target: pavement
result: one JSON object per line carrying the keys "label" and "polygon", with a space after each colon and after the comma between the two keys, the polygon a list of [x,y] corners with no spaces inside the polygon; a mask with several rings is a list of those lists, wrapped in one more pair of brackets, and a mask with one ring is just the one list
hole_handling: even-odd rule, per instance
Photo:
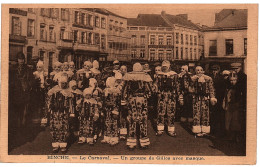
{"label": "pavement", "polygon": [[[194,134],[191,133],[190,129],[186,128],[179,123],[175,123],[177,136],[175,137],[170,137],[165,133],[161,136],[156,136],[154,130],[150,121],[149,120],[148,127],[148,135],[150,139],[150,145],[148,149],[143,150],[138,147],[133,150],[128,150],[126,147],[126,141],[121,141],[117,146],[111,146],[107,144],[102,144],[100,137],[97,142],[93,147],[87,144],[79,145],[75,140],[68,148],[68,152],[65,154],[72,155],[180,155],[187,156],[185,155],[208,156],[240,156],[245,155],[245,148],[242,144],[238,144],[234,142],[230,142],[226,141],[221,138],[216,138],[212,136],[207,136],[200,138],[195,138]],[[52,155],[51,138],[49,127],[43,129],[38,126],[34,125],[29,127],[26,131],[19,131],[17,137],[9,137],[9,155]],[[55,154],[61,154],[60,152]]]}

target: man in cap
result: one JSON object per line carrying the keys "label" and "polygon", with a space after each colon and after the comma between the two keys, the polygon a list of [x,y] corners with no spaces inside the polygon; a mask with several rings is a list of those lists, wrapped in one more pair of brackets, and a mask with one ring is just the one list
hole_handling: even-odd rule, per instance
{"label": "man in cap", "polygon": [[88,87],[89,87],[89,80],[92,76],[92,73],[90,69],[92,68],[92,63],[89,61],[85,61],[84,64],[83,68],[77,71],[78,77],[78,88],[82,90],[83,90]]}
{"label": "man in cap", "polygon": [[147,100],[151,95],[152,80],[150,76],[144,72],[143,73],[143,68],[141,64],[136,62],[133,66],[133,72],[130,72],[124,75],[123,80],[125,81],[125,85],[123,90],[122,97],[121,105],[126,105],[128,112],[127,118],[128,124],[128,128],[127,145],[129,149],[134,149],[137,145],[137,127],[141,128],[140,129],[140,133],[139,139],[141,148],[146,148],[150,145],[150,141],[148,136],[147,121],[147,116],[148,112],[147,105]]}
{"label": "man in cap", "polygon": [[215,91],[213,82],[212,78],[204,74],[204,70],[201,66],[197,66],[195,69],[196,75],[192,76],[193,86],[194,91],[193,98],[193,121],[192,132],[197,136],[203,136],[210,133],[210,129],[209,110],[209,104],[213,105],[213,106],[217,103],[217,99],[215,97]]}
{"label": "man in cap", "polygon": [[[177,98],[180,93],[179,87],[178,76],[176,72],[170,70],[170,62],[166,60],[162,62],[162,72],[157,75],[156,82],[158,89],[158,103],[157,108],[158,112],[157,119],[157,130],[156,135],[161,136],[159,135],[163,135],[165,122],[166,122],[168,134],[173,137],[176,136],[175,127],[174,125],[175,119],[176,108]],[[167,120],[165,121],[165,116],[167,116]]]}
{"label": "man in cap", "polygon": [[242,95],[242,102],[240,107],[243,109],[243,117],[244,119],[242,121],[242,129],[244,137],[245,139],[246,127],[246,116],[247,96],[247,76],[242,70],[242,64],[240,63],[232,63],[231,65],[231,69],[237,73],[237,83],[238,91],[240,91]]}

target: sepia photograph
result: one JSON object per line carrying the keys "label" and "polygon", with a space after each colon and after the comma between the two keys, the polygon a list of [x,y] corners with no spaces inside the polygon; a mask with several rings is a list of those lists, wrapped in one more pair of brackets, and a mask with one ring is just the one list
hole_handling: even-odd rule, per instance
{"label": "sepia photograph", "polygon": [[125,5],[121,4],[99,5],[92,4],[72,5],[64,4],[56,5],[2,4],[2,41],[1,130],[1,152],[0,161],[7,162],[29,162],[65,162],[72,161],[86,163],[122,163],[215,164],[256,164],[256,119],[257,43],[258,5],[213,5],[152,4],[145,6],[139,4]]}

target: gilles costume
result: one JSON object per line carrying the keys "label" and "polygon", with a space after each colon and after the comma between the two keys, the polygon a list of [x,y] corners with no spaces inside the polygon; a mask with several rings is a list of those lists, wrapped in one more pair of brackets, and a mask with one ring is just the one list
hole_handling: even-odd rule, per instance
{"label": "gilles costume", "polygon": [[215,97],[215,92],[213,84],[212,78],[208,76],[203,74],[203,70],[202,67],[198,66],[197,68],[196,66],[196,74],[192,78],[194,86],[193,103],[193,121],[192,132],[196,134],[198,136],[202,136],[206,134],[210,133],[209,105],[210,101],[212,105],[216,104],[217,100]]}
{"label": "gilles costume", "polygon": [[[191,79],[191,73],[188,72],[188,66],[182,66],[182,70],[183,70],[179,75],[179,79],[181,95],[183,95],[183,104],[184,105],[180,106],[181,112],[181,122],[185,122],[187,121],[190,123],[192,123],[193,114],[193,110],[192,99],[193,99],[192,94],[193,88],[192,90],[193,84],[193,83]],[[178,97],[181,98],[182,98],[182,96]]]}
{"label": "gilles costume", "polygon": [[107,86],[104,91],[104,99],[105,97],[104,104],[104,111],[105,123],[104,134],[104,138],[102,141],[102,143],[108,143],[111,145],[113,145],[118,144],[119,140],[119,114],[121,98],[121,91],[117,88],[115,86],[115,78],[113,77],[109,77],[106,82],[106,86]]}
{"label": "gilles costume", "polygon": [[[177,98],[180,93],[178,78],[178,74],[173,71],[170,71],[166,72],[160,72],[157,74],[156,81],[158,89],[157,93],[158,99],[157,109],[158,113],[157,118],[157,135],[161,135],[164,131],[164,127],[166,123],[166,125],[168,129],[168,134],[171,136],[176,136],[174,122],[175,122],[175,118],[176,108]],[[161,66],[164,66],[169,69],[170,67],[170,62],[168,61],[164,61]],[[165,121],[165,117],[167,117],[166,119]]]}
{"label": "gilles costume", "polygon": [[147,131],[147,116],[148,112],[147,105],[147,99],[150,97],[152,89],[152,80],[150,76],[144,72],[142,70],[142,65],[139,63],[135,63],[133,67],[133,72],[128,73],[124,75],[123,79],[125,83],[122,96],[123,100],[124,101],[128,100],[127,103],[128,114],[127,118],[128,124],[128,129],[127,144],[128,148],[132,149],[136,147],[137,143],[137,128],[140,128],[140,137],[139,135],[140,147],[145,148],[149,146],[150,142]]}
{"label": "gilles costume", "polygon": [[87,142],[88,144],[93,145],[94,143],[94,139],[95,121],[97,121],[99,117],[98,105],[96,100],[93,98],[92,97],[93,89],[91,88],[86,88],[83,92],[84,99],[80,105],[78,105],[78,107],[81,106],[81,107],[79,115],[80,128],[79,131],[79,144]]}
{"label": "gilles costume", "polygon": [[57,152],[60,147],[62,152],[66,152],[67,143],[69,135],[69,124],[68,119],[69,121],[69,116],[72,111],[73,95],[68,87],[63,85],[64,84],[68,84],[67,81],[68,81],[67,76],[62,75],[59,79],[59,85],[57,85],[51,89],[50,89],[48,93],[49,99],[48,97],[49,102],[50,118],[50,129],[52,138],[52,142],[53,152]]}

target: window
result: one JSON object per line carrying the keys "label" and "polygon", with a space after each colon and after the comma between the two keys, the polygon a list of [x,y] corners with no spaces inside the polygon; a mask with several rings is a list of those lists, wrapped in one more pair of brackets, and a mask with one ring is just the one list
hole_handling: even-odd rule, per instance
{"label": "window", "polygon": [[84,13],[82,13],[80,19],[80,23],[84,25],[86,25],[86,14]]}
{"label": "window", "polygon": [[190,50],[190,59],[193,60],[192,49],[191,47]]}
{"label": "window", "polygon": [[178,48],[177,46],[175,52],[176,52],[175,56],[176,54],[176,59],[179,59],[179,53]]}
{"label": "window", "polygon": [[144,58],[145,56],[145,51],[146,50],[142,49],[140,51],[140,58]]}
{"label": "window", "polygon": [[163,36],[160,36],[158,37],[159,45],[163,45]]}
{"label": "window", "polygon": [[141,45],[145,44],[145,35],[141,35],[140,38],[140,43]]}
{"label": "window", "polygon": [[233,53],[233,39],[227,39],[225,40],[226,46],[226,55],[232,55]]}
{"label": "window", "polygon": [[57,8],[51,8],[50,11],[50,15],[52,18],[56,18],[56,20],[59,16],[59,9]]}
{"label": "window", "polygon": [[158,55],[159,60],[162,61],[163,59],[163,50],[159,50]]}
{"label": "window", "polygon": [[97,15],[95,18],[95,27],[100,27],[100,19]]}
{"label": "window", "polygon": [[74,42],[78,41],[78,31],[76,30],[75,29],[73,34],[74,38]]}
{"label": "window", "polygon": [[41,51],[40,50],[39,55],[40,60],[44,61],[42,60],[44,60],[45,51]]}
{"label": "window", "polygon": [[79,12],[77,11],[75,11],[74,19],[74,23],[79,24],[80,20]]}
{"label": "window", "polygon": [[196,60],[197,59],[197,55],[196,51],[198,50],[194,49],[194,59]]}
{"label": "window", "polygon": [[60,39],[64,39],[65,32],[65,28],[61,28],[60,33]]}
{"label": "window", "polygon": [[193,37],[194,36],[190,35],[190,45],[193,45]]}
{"label": "window", "polygon": [[100,44],[100,37],[99,33],[95,33],[95,44],[98,45]]}
{"label": "window", "polygon": [[52,67],[53,65],[53,58],[54,52],[49,52],[49,67]]}
{"label": "window", "polygon": [[43,16],[50,17],[50,8],[41,8],[41,15]]}
{"label": "window", "polygon": [[88,44],[92,44],[93,43],[92,40],[92,33],[90,31],[88,34]]}
{"label": "window", "polygon": [[89,26],[93,26],[93,19],[92,21],[93,16],[92,15],[88,15],[88,24]]}
{"label": "window", "polygon": [[33,47],[32,46],[28,46],[27,49],[27,63],[30,62],[31,62],[33,53]]}
{"label": "window", "polygon": [[167,60],[171,60],[172,56],[172,50],[167,50],[166,53],[166,58]]}
{"label": "window", "polygon": [[179,33],[176,33],[176,44],[179,44]]}
{"label": "window", "polygon": [[181,44],[183,44],[183,34],[181,34]]}
{"label": "window", "polygon": [[188,41],[188,35],[186,33],[185,37],[185,41],[187,42],[184,43],[188,44],[189,39]]}
{"label": "window", "polygon": [[181,46],[181,54],[180,57],[181,55],[180,59],[183,60],[183,48]]}
{"label": "window", "polygon": [[55,37],[54,28],[55,27],[51,26],[49,28],[49,41],[55,42],[53,41],[55,41]]}
{"label": "window", "polygon": [[12,17],[12,34],[15,35],[21,35],[21,22],[19,17]]}
{"label": "window", "polygon": [[61,20],[68,21],[69,19],[69,9],[62,8],[61,11]]}
{"label": "window", "polygon": [[28,12],[33,13],[34,13],[34,8],[28,8]]}
{"label": "window", "polygon": [[27,32],[27,36],[29,37],[33,37],[35,33],[34,34],[35,30],[35,21],[31,19],[28,19],[28,27],[26,28],[28,28]]}
{"label": "window", "polygon": [[101,28],[104,28],[105,30],[106,26],[106,19],[105,18],[101,18]]}
{"label": "window", "polygon": [[150,51],[150,60],[154,61],[155,59],[155,50],[153,49],[151,50]]}
{"label": "window", "polygon": [[131,40],[132,43],[135,47],[136,43],[136,35],[132,35]]}
{"label": "window", "polygon": [[111,48],[113,48],[113,43],[111,42],[109,42],[109,48],[113,49]]}
{"label": "window", "polygon": [[172,37],[171,36],[167,36],[167,45],[171,45],[172,43]]}
{"label": "window", "polygon": [[217,40],[210,40],[209,43],[209,56],[217,56]]}
{"label": "window", "polygon": [[132,58],[136,58],[136,52],[137,54],[136,50],[132,50],[131,53]]}
{"label": "window", "polygon": [[247,38],[244,38],[244,54],[246,57],[247,53]]}
{"label": "window", "polygon": [[47,41],[47,33],[46,29],[45,24],[41,24],[40,27],[40,40],[45,41]]}
{"label": "window", "polygon": [[106,38],[104,34],[102,34],[101,37],[101,49],[105,49],[106,47]]}
{"label": "window", "polygon": [[188,48],[185,48],[185,56],[186,58],[184,59],[188,59]]}
{"label": "window", "polygon": [[86,43],[86,32],[81,32],[81,43]]}
{"label": "window", "polygon": [[197,45],[197,36],[194,36],[194,45]]}
{"label": "window", "polygon": [[150,38],[150,44],[153,45],[155,44],[155,35],[151,35]]}

